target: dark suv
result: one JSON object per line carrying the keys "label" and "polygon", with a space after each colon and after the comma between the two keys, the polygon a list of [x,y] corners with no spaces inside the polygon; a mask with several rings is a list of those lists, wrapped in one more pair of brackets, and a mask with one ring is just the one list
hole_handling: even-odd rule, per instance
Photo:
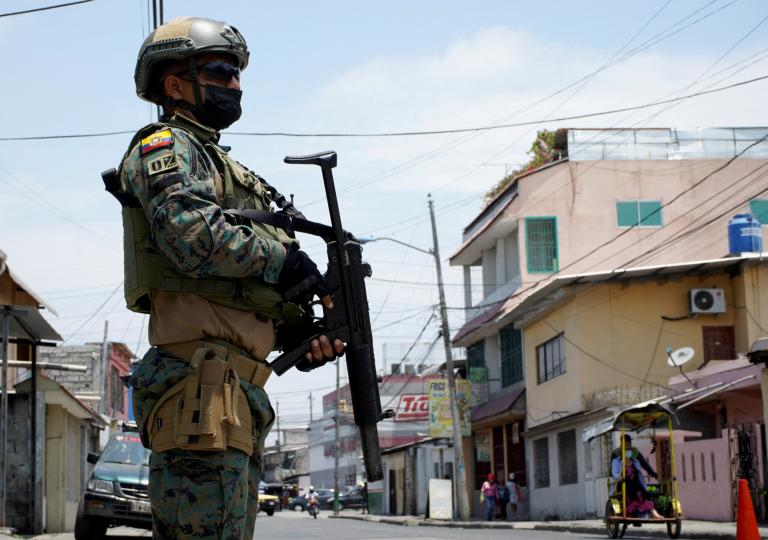
{"label": "dark suv", "polygon": [[150,451],[143,447],[135,426],[125,423],[120,431],[113,433],[101,455],[89,453],[86,461],[95,465],[89,479],[78,509],[75,527],[75,539],[80,540],[96,540],[104,538],[108,527],[123,526],[152,529],[152,521],[148,493],[149,461]]}

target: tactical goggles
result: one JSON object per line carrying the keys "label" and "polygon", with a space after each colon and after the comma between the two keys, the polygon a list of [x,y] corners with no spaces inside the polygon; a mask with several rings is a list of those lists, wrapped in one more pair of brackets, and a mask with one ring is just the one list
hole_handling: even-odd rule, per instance
{"label": "tactical goggles", "polygon": [[[222,60],[217,60],[203,64],[197,65],[196,68],[199,73],[204,73],[208,78],[214,82],[224,85],[228,84],[233,77],[239,81],[241,71],[238,67]],[[188,70],[183,71],[176,75],[189,74]]]}

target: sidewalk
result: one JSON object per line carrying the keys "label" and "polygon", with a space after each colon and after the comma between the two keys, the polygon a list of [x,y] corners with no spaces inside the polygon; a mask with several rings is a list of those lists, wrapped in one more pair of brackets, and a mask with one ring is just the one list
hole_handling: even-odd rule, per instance
{"label": "sidewalk", "polygon": [[[587,533],[606,534],[605,526],[602,520],[547,521],[519,521],[513,522],[497,521],[489,522],[477,520],[468,522],[436,520],[415,516],[397,516],[367,515],[346,512],[336,516],[330,515],[329,518],[340,519],[352,519],[380,523],[410,526],[431,526],[472,529],[510,529],[543,530],[577,533]],[[725,523],[689,520],[684,520],[682,524],[682,531],[681,538],[710,539],[734,539],[736,535],[736,524],[732,522]],[[644,525],[640,527],[631,527],[626,531],[633,536],[661,537],[668,538],[665,525]],[[760,538],[768,538],[768,527],[759,527]]]}

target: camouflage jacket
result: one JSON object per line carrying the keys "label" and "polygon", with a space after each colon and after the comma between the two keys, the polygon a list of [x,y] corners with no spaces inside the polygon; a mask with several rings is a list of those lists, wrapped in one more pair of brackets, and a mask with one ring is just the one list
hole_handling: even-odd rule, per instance
{"label": "camouflage jacket", "polygon": [[175,267],[191,277],[216,276],[227,278],[260,277],[265,283],[276,284],[283,265],[286,249],[280,235],[264,228],[239,223],[224,213],[224,168],[228,165],[235,168],[239,182],[257,194],[263,209],[268,209],[271,200],[265,188],[259,185],[258,178],[226,155],[226,151],[218,145],[218,133],[177,114],[162,125],[154,124],[139,132],[121,165],[121,183],[138,199],[149,223],[154,247]]}

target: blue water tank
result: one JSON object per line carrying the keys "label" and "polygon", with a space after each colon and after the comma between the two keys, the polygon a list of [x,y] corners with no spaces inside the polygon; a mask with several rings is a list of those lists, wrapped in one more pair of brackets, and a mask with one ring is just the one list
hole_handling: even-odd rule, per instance
{"label": "blue water tank", "polygon": [[728,226],[729,254],[736,255],[747,252],[762,252],[762,231],[760,222],[750,214],[737,214],[729,222]]}

